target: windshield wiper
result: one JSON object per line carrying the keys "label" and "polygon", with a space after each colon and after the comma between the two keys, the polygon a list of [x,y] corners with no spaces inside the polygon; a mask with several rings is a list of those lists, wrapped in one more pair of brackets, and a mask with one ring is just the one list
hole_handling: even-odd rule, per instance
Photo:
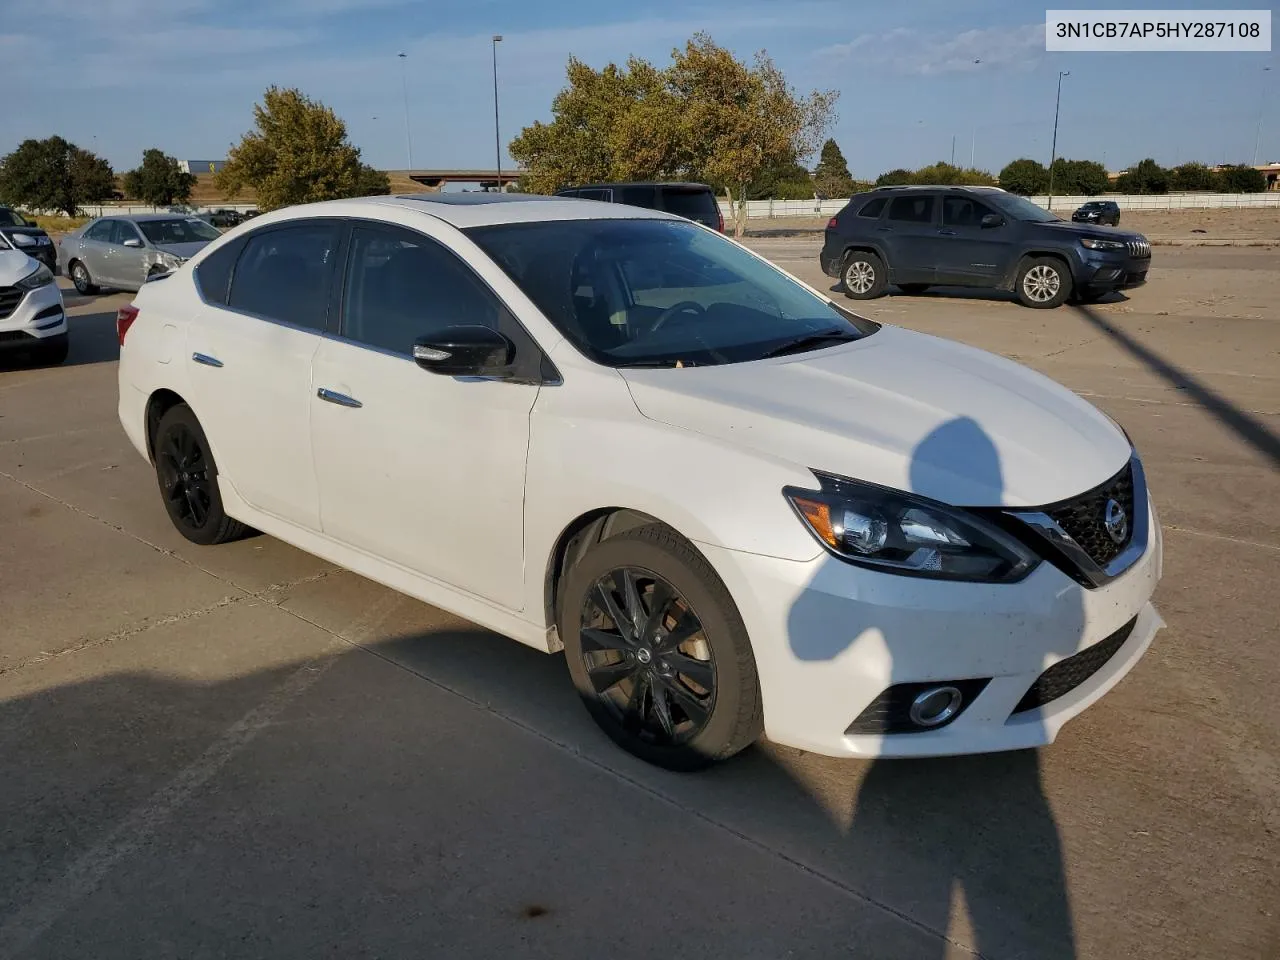
{"label": "windshield wiper", "polygon": [[847,342],[858,339],[857,335],[847,331],[833,330],[807,334],[784,342],[765,353],[760,359],[766,359],[816,349],[823,346],[841,342]]}

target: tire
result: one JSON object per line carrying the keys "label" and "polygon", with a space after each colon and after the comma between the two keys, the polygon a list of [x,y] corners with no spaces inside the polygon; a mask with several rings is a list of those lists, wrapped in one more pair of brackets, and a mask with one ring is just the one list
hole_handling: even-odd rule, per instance
{"label": "tire", "polygon": [[203,430],[193,411],[183,403],[168,410],[158,422],[153,440],[157,480],[162,498],[172,523],[187,540],[200,545],[214,545],[242,538],[250,528],[225,514],[218,489],[216,465]]}
{"label": "tire", "polygon": [[923,283],[908,283],[906,284],[898,284],[899,289],[905,294],[914,296],[922,294],[929,289],[930,285]]}
{"label": "tire", "polygon": [[53,338],[49,342],[40,344],[37,348],[36,354],[37,360],[41,365],[52,366],[62,365],[67,358],[69,351],[69,338],[66,334]]}
{"label": "tire", "polygon": [[888,285],[888,271],[884,262],[877,254],[867,251],[851,251],[846,254],[841,266],[840,278],[845,296],[856,300],[868,300],[877,298],[883,295]]}
{"label": "tire", "polygon": [[[572,682],[594,720],[621,748],[654,765],[681,772],[698,770],[731,757],[755,741],[763,730],[761,701],[756,668],[746,630],[729,592],[702,555],[665,525],[651,523],[593,545],[565,577],[558,601],[558,622]],[[631,624],[629,615],[636,603],[647,622],[639,632]],[[651,606],[661,584],[673,594],[658,610]],[[610,603],[618,619],[609,614]]]}
{"label": "tire", "polygon": [[1014,292],[1024,306],[1040,309],[1056,308],[1066,301],[1072,291],[1072,280],[1069,270],[1063,261],[1051,257],[1025,258],[1017,273]]}
{"label": "tire", "polygon": [[73,260],[69,265],[69,273],[77,291],[82,295],[88,296],[97,294],[100,289],[92,280],[87,267],[84,263],[78,260]]}

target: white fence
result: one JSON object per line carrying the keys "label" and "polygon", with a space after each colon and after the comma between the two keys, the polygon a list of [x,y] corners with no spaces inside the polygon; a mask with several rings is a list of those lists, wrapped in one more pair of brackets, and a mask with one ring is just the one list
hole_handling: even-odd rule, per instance
{"label": "white fence", "polygon": [[[168,207],[155,207],[145,204],[107,203],[94,205],[85,205],[81,207],[84,215],[92,218],[111,215],[143,214],[168,212]],[[210,211],[216,209],[228,209],[243,212],[258,208],[252,203],[218,203],[214,204],[193,205],[198,212]]]}
{"label": "white fence", "polygon": [[[1116,202],[1122,210],[1164,211],[1182,209],[1235,208],[1265,208],[1280,213],[1280,191],[1248,194],[1192,193],[1178,193],[1162,195],[1103,195],[1098,197],[1080,196],[1054,196],[1052,206],[1053,211],[1069,213],[1087,201],[1103,199]],[[832,216],[840,212],[848,202],[848,198],[822,201],[810,200],[770,200],[750,201],[746,202],[748,219],[765,219]],[[720,209],[727,222],[732,219],[731,207],[726,201],[720,201]],[[1043,207],[1049,207],[1049,197],[1041,195],[1027,198]]]}

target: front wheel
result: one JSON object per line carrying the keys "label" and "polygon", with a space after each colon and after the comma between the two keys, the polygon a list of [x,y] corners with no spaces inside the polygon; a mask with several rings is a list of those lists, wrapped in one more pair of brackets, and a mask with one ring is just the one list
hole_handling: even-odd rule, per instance
{"label": "front wheel", "polygon": [[1064,263],[1053,257],[1027,258],[1019,269],[1015,285],[1015,292],[1020,302],[1029,307],[1044,309],[1057,307],[1066,301],[1072,290],[1072,282],[1070,274]]}
{"label": "front wheel", "polygon": [[217,483],[217,467],[202,427],[190,407],[180,404],[168,410],[159,421],[154,439],[154,455],[158,484],[171,522],[187,540],[202,545],[213,545],[241,538],[249,530],[244,524],[228,516],[224,511]]}
{"label": "front wheel", "polygon": [[71,278],[76,289],[81,295],[93,295],[99,292],[98,286],[93,282],[90,274],[84,263],[78,260],[72,262],[70,269]]}
{"label": "front wheel", "polygon": [[755,663],[744,625],[727,589],[702,555],[665,525],[654,524],[634,529],[592,546],[566,577],[559,601],[559,625],[572,681],[593,719],[612,740],[633,754],[655,765],[678,771],[697,770],[738,753],[758,737],[762,729],[762,710]]}
{"label": "front wheel", "polygon": [[852,299],[865,300],[878,298],[883,295],[888,283],[887,269],[883,260],[877,254],[867,251],[849,251],[842,264],[841,275],[842,284],[845,295]]}

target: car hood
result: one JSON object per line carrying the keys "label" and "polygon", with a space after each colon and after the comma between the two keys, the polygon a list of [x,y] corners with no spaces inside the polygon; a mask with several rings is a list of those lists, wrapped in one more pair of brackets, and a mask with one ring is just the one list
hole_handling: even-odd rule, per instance
{"label": "car hood", "polygon": [[1076,496],[1118,473],[1132,453],[1130,443],[1113,421],[1065,387],[1017,363],[967,346],[886,325],[873,335],[851,344],[778,359],[730,365],[674,369],[624,369],[620,371],[642,416],[732,443],[809,468],[855,478],[961,506],[1038,506]]}
{"label": "car hood", "polygon": [[156,249],[184,259],[189,259],[213,241],[194,241],[192,242],[161,245],[156,245]]}
{"label": "car hood", "polygon": [[40,267],[42,263],[19,250],[0,250],[0,286],[11,286]]}
{"label": "car hood", "polygon": [[1139,233],[1105,225],[1068,221],[1035,222],[1036,227],[1060,233],[1072,234],[1078,236],[1087,236],[1110,240],[1135,241],[1145,240],[1144,236]]}

